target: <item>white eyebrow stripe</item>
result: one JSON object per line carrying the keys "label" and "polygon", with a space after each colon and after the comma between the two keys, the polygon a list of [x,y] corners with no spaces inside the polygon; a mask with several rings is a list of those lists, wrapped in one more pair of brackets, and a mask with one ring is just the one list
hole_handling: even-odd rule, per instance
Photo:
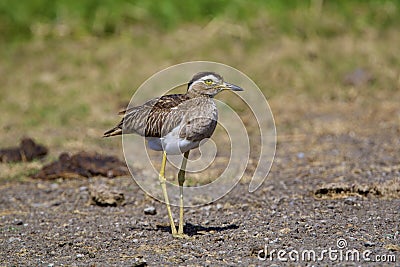
{"label": "white eyebrow stripe", "polygon": [[213,75],[208,75],[203,77],[202,76],[201,80],[204,81],[208,79],[210,79],[214,81],[218,80],[217,77],[216,77]]}

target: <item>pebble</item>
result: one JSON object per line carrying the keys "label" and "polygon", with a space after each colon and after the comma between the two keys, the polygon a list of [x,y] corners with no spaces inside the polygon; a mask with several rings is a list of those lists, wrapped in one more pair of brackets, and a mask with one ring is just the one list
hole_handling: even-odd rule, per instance
{"label": "pebble", "polygon": [[328,204],[327,207],[329,209],[335,209],[336,208],[334,204]]}
{"label": "pebble", "polygon": [[14,222],[15,225],[23,225],[24,224],[23,221],[15,219]]}
{"label": "pebble", "polygon": [[[202,207],[201,206],[201,210],[208,211],[211,209],[211,205],[206,206]],[[217,204],[217,208],[218,210],[218,206]]]}
{"label": "pebble", "polygon": [[88,187],[86,186],[81,186],[79,189],[80,192],[88,191]]}
{"label": "pebble", "polygon": [[10,243],[14,242],[15,241],[21,242],[20,241],[22,240],[20,238],[12,237],[10,237],[8,241]]}
{"label": "pebble", "polygon": [[190,255],[186,254],[182,255],[179,257],[184,261],[185,261],[190,259]]}
{"label": "pebble", "polygon": [[271,240],[270,239],[269,244],[274,244],[279,242],[279,238],[275,238],[277,239]]}
{"label": "pebble", "polygon": [[297,152],[297,158],[302,159],[304,158],[305,154],[303,152],[299,152],[298,154]]}
{"label": "pebble", "polygon": [[364,241],[364,246],[367,247],[371,247],[375,246],[375,243],[374,243],[370,241],[366,241],[365,243]]}
{"label": "pebble", "polygon": [[149,215],[156,215],[157,212],[156,211],[155,207],[151,206],[144,209],[144,214]]}
{"label": "pebble", "polygon": [[82,254],[78,254],[77,253],[76,258],[83,258],[85,256]]}
{"label": "pebble", "polygon": [[347,197],[344,201],[345,204],[350,205],[355,205],[357,204],[356,199],[355,197]]}
{"label": "pebble", "polygon": [[54,189],[58,189],[59,188],[59,184],[56,183],[52,183],[50,186],[50,188],[54,190]]}
{"label": "pebble", "polygon": [[142,226],[146,227],[150,225],[151,224],[147,221],[139,221],[141,222],[137,222],[137,226]]}

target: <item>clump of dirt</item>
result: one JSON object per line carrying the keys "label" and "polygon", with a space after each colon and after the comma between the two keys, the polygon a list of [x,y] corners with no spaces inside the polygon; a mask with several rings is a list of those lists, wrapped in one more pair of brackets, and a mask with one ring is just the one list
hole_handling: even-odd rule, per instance
{"label": "clump of dirt", "polygon": [[104,184],[100,184],[100,185],[91,186],[89,189],[89,194],[90,198],[89,200],[89,204],[93,205],[104,206],[119,206],[124,204],[125,202],[125,198],[123,192],[111,189]]}
{"label": "clump of dirt", "polygon": [[336,183],[332,183],[324,185],[314,191],[314,195],[316,198],[327,199],[332,199],[345,198],[349,196],[374,197],[389,199],[400,199],[400,178],[395,178],[380,184],[376,183],[370,184],[356,184]]}
{"label": "clump of dirt", "polygon": [[97,153],[81,152],[71,156],[65,152],[60,155],[58,160],[45,166],[36,174],[31,177],[36,178],[46,179],[69,178],[86,178],[96,176],[102,176],[111,178],[113,177],[126,175],[129,173],[125,163],[113,156],[102,155]]}
{"label": "clump of dirt", "polygon": [[20,147],[14,147],[2,149],[0,151],[0,162],[21,162],[19,161],[28,162],[40,158],[44,157],[48,153],[48,149],[42,145],[35,143],[33,139],[29,138],[23,138],[20,143]]}

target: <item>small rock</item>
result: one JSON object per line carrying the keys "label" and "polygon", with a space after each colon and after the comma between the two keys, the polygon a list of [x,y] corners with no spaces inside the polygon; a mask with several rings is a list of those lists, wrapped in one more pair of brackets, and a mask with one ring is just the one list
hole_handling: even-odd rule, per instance
{"label": "small rock", "polygon": [[77,253],[76,258],[83,258],[85,256],[82,254],[78,254]]}
{"label": "small rock", "polygon": [[184,261],[188,260],[189,258],[190,260],[190,255],[186,254],[182,255],[179,257]]}
{"label": "small rock", "polygon": [[90,204],[94,204],[100,206],[116,206],[123,205],[125,202],[125,198],[123,193],[119,191],[113,190],[109,188],[104,184],[102,184],[95,186],[91,186],[89,190],[90,200]]}
{"label": "small rock", "polygon": [[135,263],[131,266],[136,267],[142,267],[147,266],[147,262],[143,259],[139,258],[135,258]]}
{"label": "small rock", "polygon": [[356,241],[357,239],[357,238],[350,236],[348,237],[347,238],[351,241]]}
{"label": "small rock", "polygon": [[243,211],[244,211],[248,210],[249,206],[248,204],[242,204],[242,206],[241,207]]}
{"label": "small rock", "polygon": [[290,228],[289,228],[283,228],[278,231],[282,234],[287,234],[292,231],[291,230]]}
{"label": "small rock", "polygon": [[374,247],[375,245],[376,244],[370,241],[366,241],[365,243],[364,241],[364,246],[367,247]]}
{"label": "small rock", "polygon": [[353,206],[357,204],[356,199],[355,197],[347,197],[344,201],[345,204],[349,205],[353,205]]}
{"label": "small rock", "polygon": [[22,240],[20,238],[12,237],[10,237],[8,241],[10,243],[11,243],[15,241],[19,242]]}
{"label": "small rock", "polygon": [[203,225],[207,225],[211,222],[208,220],[206,220],[202,222]]}
{"label": "small rock", "polygon": [[156,211],[155,207],[151,206],[144,209],[144,214],[149,215],[156,215],[157,212]]}
{"label": "small rock", "polygon": [[141,222],[137,222],[137,226],[142,226],[146,227],[150,225],[151,224],[147,221],[139,221]]}
{"label": "small rock", "polygon": [[51,189],[54,190],[59,188],[59,184],[55,183],[52,183],[50,186]]}
{"label": "small rock", "polygon": [[84,186],[80,186],[82,187],[79,187],[79,191],[81,192],[86,191],[88,191],[88,187]]}
{"label": "small rock", "polygon": [[297,152],[297,158],[299,159],[303,159],[305,155],[303,152],[299,152],[298,154]]}
{"label": "small rock", "polygon": [[[210,205],[202,207],[201,206],[201,210],[208,211],[212,208],[211,207]],[[218,209],[218,208],[217,207],[217,209]]]}
{"label": "small rock", "polygon": [[332,210],[336,208],[335,204],[329,204],[326,206],[327,208]]}
{"label": "small rock", "polygon": [[23,221],[19,220],[14,220],[14,224],[17,225],[23,225],[24,224]]}
{"label": "small rock", "polygon": [[222,241],[223,243],[224,239],[224,236],[220,235],[222,236],[216,237],[215,241]]}

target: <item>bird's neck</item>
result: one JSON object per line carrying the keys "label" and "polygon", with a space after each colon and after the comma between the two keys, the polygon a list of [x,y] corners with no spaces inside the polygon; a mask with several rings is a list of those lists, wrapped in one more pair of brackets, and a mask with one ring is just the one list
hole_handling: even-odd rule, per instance
{"label": "bird's neck", "polygon": [[209,98],[213,98],[213,95],[203,94],[199,93],[195,91],[189,90],[191,91],[187,91],[186,94],[189,98],[196,98],[200,97]]}

